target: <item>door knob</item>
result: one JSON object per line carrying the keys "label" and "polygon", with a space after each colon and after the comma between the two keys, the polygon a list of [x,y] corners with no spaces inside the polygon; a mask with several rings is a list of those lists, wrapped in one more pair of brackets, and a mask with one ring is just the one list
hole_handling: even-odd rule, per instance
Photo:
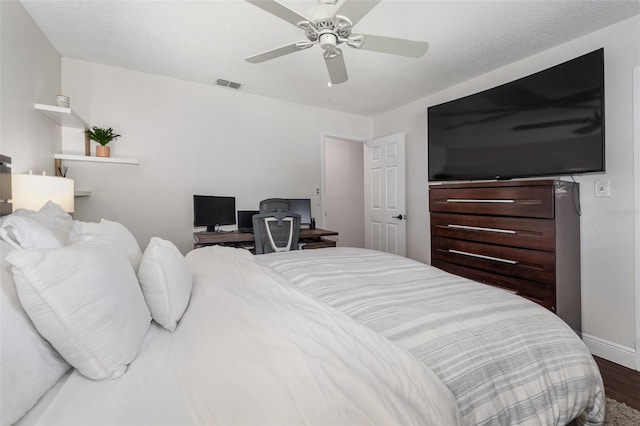
{"label": "door knob", "polygon": [[393,218],[401,220],[406,219],[406,215],[402,216],[404,215],[400,214],[396,216],[391,217]]}

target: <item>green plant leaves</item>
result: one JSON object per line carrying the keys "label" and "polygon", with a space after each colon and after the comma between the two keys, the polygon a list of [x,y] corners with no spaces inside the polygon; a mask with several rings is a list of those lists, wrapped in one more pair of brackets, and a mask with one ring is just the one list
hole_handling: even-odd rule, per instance
{"label": "green plant leaves", "polygon": [[85,133],[90,140],[93,140],[103,146],[107,145],[111,141],[116,139],[122,135],[114,133],[112,127],[105,129],[94,126],[89,129],[85,129]]}

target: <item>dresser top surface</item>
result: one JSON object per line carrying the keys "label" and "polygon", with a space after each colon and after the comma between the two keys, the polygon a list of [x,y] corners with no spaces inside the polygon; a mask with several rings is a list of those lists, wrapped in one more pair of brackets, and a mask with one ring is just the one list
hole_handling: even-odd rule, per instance
{"label": "dresser top surface", "polygon": [[559,184],[566,185],[573,185],[578,183],[555,179],[538,179],[536,180],[519,180],[497,181],[486,181],[464,182],[450,183],[446,182],[438,183],[429,183],[429,189],[446,189],[469,188],[482,188],[499,187],[503,188],[512,187],[539,186],[551,186]]}

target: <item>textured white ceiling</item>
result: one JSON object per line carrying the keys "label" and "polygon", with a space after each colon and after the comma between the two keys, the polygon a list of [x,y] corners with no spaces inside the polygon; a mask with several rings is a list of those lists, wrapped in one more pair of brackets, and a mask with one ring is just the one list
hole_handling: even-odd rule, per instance
{"label": "textured white ceiling", "polygon": [[[538,0],[476,1],[383,0],[355,26],[354,32],[389,36],[430,42],[430,49],[423,58],[414,59],[342,47],[350,80],[330,88],[321,49],[317,46],[260,64],[251,64],[244,61],[245,57],[304,39],[303,31],[242,0],[176,1],[116,0],[20,0],[61,56],[209,84],[220,78],[243,83],[241,91],[306,104],[365,115],[376,115],[474,77],[638,14],[640,9],[638,0]],[[308,0],[281,0],[284,4],[304,15],[318,3]]]}

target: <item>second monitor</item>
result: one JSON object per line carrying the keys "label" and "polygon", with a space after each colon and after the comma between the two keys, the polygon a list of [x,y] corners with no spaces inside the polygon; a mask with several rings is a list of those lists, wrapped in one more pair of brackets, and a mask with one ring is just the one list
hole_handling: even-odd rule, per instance
{"label": "second monitor", "polygon": [[289,211],[299,214],[301,218],[301,225],[311,225],[311,203],[310,199],[286,199],[289,203]]}
{"label": "second monitor", "polygon": [[238,210],[237,212],[238,222],[237,220],[238,228],[238,232],[246,232],[253,233],[253,216],[260,213],[258,210]]}

